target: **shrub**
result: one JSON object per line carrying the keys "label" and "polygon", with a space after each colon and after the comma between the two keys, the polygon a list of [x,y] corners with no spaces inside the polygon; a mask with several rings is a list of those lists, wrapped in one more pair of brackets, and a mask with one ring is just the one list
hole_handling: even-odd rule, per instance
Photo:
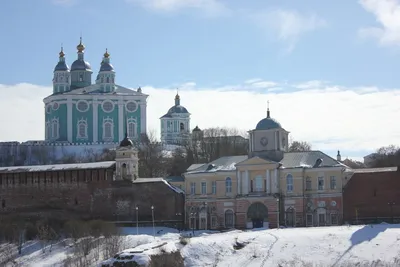
{"label": "shrub", "polygon": [[187,237],[181,236],[179,238],[179,243],[183,245],[184,246],[188,244],[189,243],[189,239]]}
{"label": "shrub", "polygon": [[164,253],[159,255],[152,255],[150,259],[150,264],[147,266],[152,267],[160,267],[169,266],[180,267],[184,267],[184,260],[182,256],[179,251],[175,251],[177,252],[168,253]]}

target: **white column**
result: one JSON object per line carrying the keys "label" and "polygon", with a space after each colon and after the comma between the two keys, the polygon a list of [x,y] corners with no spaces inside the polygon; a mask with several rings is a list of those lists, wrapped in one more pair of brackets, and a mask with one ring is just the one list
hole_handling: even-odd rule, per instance
{"label": "white column", "polygon": [[97,99],[93,99],[93,105],[92,103],[93,113],[93,142],[98,142],[98,101]]}
{"label": "white column", "polygon": [[73,129],[72,114],[72,110],[73,106],[72,103],[72,99],[68,99],[67,102],[67,140],[72,143],[73,139]]}
{"label": "white column", "polygon": [[237,170],[237,194],[241,194],[241,171]]}
{"label": "white column", "polygon": [[278,150],[278,132],[276,132],[274,133],[275,139],[274,137],[275,141],[275,150]]}
{"label": "white column", "polygon": [[265,191],[266,193],[270,193],[270,171],[268,170],[266,170],[266,174],[265,178],[266,176],[265,180],[266,178],[266,184],[265,182],[266,186]]}
{"label": "white column", "polygon": [[278,187],[278,170],[276,169],[274,169],[274,193],[278,193],[279,192]]}
{"label": "white column", "polygon": [[124,119],[124,106],[123,101],[121,98],[118,102],[118,141],[121,141],[124,137],[124,124],[125,126]]}
{"label": "white column", "polygon": [[249,192],[249,172],[247,169],[245,172],[245,178],[246,176],[245,181],[245,189],[243,193],[246,194],[250,193]]}
{"label": "white column", "polygon": [[140,113],[141,115],[140,119],[141,133],[146,133],[147,131],[147,107],[146,103],[140,105]]}

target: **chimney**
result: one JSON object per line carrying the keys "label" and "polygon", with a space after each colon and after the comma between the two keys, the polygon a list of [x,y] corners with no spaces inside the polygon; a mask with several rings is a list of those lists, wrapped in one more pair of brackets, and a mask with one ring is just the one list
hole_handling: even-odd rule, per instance
{"label": "chimney", "polygon": [[341,161],[341,157],[340,152],[338,149],[337,156],[337,161],[341,162],[339,161]]}

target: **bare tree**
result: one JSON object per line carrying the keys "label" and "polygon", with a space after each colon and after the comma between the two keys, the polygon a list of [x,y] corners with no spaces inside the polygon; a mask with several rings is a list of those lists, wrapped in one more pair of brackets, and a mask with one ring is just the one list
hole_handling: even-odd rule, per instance
{"label": "bare tree", "polygon": [[291,152],[296,152],[311,151],[312,147],[313,146],[309,143],[305,141],[291,141],[288,149],[290,153]]}
{"label": "bare tree", "polygon": [[400,149],[398,146],[394,145],[390,145],[388,146],[379,148],[376,153],[377,153],[376,157],[374,159],[369,166],[374,167],[387,167],[400,166]]}

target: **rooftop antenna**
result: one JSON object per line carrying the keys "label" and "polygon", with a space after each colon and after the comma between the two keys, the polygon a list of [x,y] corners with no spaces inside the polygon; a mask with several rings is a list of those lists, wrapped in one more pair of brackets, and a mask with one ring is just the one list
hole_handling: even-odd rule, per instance
{"label": "rooftop antenna", "polygon": [[267,102],[267,118],[270,118],[270,114],[269,105],[269,99]]}

